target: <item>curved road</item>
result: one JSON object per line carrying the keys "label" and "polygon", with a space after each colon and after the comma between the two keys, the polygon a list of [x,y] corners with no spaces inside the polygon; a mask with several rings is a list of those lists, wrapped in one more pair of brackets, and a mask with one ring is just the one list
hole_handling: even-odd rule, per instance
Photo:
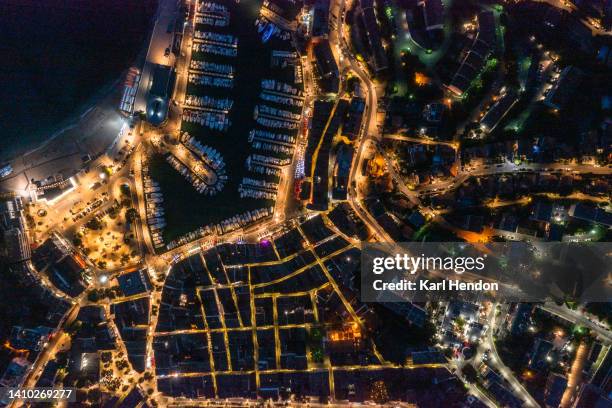
{"label": "curved road", "polygon": [[537,307],[549,313],[562,318],[570,322],[587,328],[598,337],[607,344],[612,344],[612,332],[603,326],[602,324],[587,318],[579,312],[568,308],[564,306],[559,306],[554,303],[546,303]]}
{"label": "curved road", "polygon": [[525,406],[530,407],[538,407],[540,406],[508,367],[504,364],[497,351],[493,337],[494,331],[495,333],[497,304],[493,304],[488,317],[489,323],[489,328],[483,342],[483,346],[491,350],[491,364],[512,387],[512,390],[516,396],[525,402]]}

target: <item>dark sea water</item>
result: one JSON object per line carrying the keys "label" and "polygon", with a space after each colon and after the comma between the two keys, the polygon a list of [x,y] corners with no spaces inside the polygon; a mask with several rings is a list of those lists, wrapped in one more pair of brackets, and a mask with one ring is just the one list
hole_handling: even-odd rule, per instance
{"label": "dark sea water", "polygon": [[0,0],[0,163],[12,155],[34,148],[64,126],[106,92],[125,69],[135,62],[145,43],[156,8],[157,0]]}

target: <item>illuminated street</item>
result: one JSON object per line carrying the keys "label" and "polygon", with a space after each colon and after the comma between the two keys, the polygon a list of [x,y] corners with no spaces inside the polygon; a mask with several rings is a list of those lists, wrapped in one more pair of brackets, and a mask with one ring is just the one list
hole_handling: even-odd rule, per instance
{"label": "illuminated street", "polygon": [[[423,0],[416,2],[369,0],[259,1],[147,0],[133,20],[149,21],[138,53],[108,63],[114,81],[45,141],[0,162],[0,254],[6,302],[1,318],[0,386],[7,389],[71,388],[76,402],[50,400],[52,406],[123,407],[257,406],[540,407],[585,408],[610,406],[612,362],[610,241],[612,228],[611,97],[607,84],[612,60],[609,42],[612,10],[607,6],[560,0],[477,1]],[[2,406],[23,407],[48,403],[2,395]],[[72,57],[46,56],[30,75]],[[8,48],[6,62],[36,59]],[[36,90],[16,80],[14,93],[35,94]],[[90,5],[73,5],[66,13],[83,13]],[[115,17],[132,8],[110,7]]]}

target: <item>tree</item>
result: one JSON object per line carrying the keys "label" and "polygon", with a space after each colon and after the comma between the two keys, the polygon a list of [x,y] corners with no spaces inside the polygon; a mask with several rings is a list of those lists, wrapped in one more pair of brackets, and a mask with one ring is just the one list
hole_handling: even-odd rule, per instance
{"label": "tree", "polygon": [[346,88],[348,92],[353,92],[355,88],[355,86],[359,84],[359,78],[355,76],[351,76],[347,79],[347,83]]}
{"label": "tree", "polygon": [[138,213],[136,209],[134,208],[130,208],[126,210],[126,219],[131,222],[132,222],[138,217]]}
{"label": "tree", "polygon": [[382,404],[386,403],[389,399],[389,397],[386,385],[384,381],[380,380],[373,383],[370,392],[370,398],[378,404]]}
{"label": "tree", "polygon": [[100,360],[104,363],[110,362],[112,358],[112,354],[110,352],[106,351],[104,352],[102,352],[100,356]]}
{"label": "tree", "polygon": [[82,326],[82,322],[78,320],[77,320],[73,322],[67,327],[66,331],[69,335],[73,335],[78,332],[81,328]]}
{"label": "tree", "polygon": [[313,361],[319,363],[323,361],[323,353],[321,349],[319,348],[318,348],[312,351],[312,357]]}
{"label": "tree", "polygon": [[100,388],[95,387],[97,388],[90,389],[87,395],[87,399],[94,404],[99,402],[100,396],[101,395],[99,389]]}
{"label": "tree", "polygon": [[466,323],[465,319],[458,317],[455,321],[457,327],[459,331],[463,331],[464,327]]}
{"label": "tree", "polygon": [[93,289],[89,291],[87,295],[88,300],[92,302],[96,302],[98,301],[100,297],[98,291],[95,289]]}
{"label": "tree", "polygon": [[462,370],[463,373],[466,379],[469,383],[474,383],[477,379],[478,374],[477,372],[471,364],[466,364]]}
{"label": "tree", "polygon": [[121,184],[120,186],[120,190],[121,194],[128,196],[129,196],[131,192],[130,188],[128,184]]}
{"label": "tree", "polygon": [[114,206],[109,209],[108,214],[111,219],[115,219],[118,215],[118,208]]}
{"label": "tree", "polygon": [[82,246],[83,242],[81,237],[77,236],[76,235],[73,239],[73,242],[74,246],[78,247]]}
{"label": "tree", "polygon": [[103,227],[103,225],[101,221],[97,218],[93,218],[85,224],[86,227],[93,230],[101,230]]}

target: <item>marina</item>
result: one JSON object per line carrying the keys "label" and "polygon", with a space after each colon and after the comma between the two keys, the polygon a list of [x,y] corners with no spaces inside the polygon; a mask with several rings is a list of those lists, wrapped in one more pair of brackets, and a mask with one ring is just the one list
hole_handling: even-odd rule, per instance
{"label": "marina", "polygon": [[200,172],[197,173],[191,170],[173,155],[168,155],[166,158],[170,165],[187,179],[200,194],[211,195],[215,194],[222,189],[222,183],[214,182],[211,186],[212,180],[208,178],[206,173]]}
{"label": "marina", "polygon": [[261,115],[257,115],[256,120],[257,124],[267,127],[271,128],[291,130],[295,130],[299,128],[299,123],[291,121],[274,119]]}
{"label": "marina", "polygon": [[276,199],[276,192],[278,184],[255,179],[248,178],[244,177],[239,188],[240,196],[241,198],[246,197],[259,198],[263,198],[272,200]]}
{"label": "marina", "polygon": [[290,39],[290,34],[280,28],[274,24],[268,21],[264,18],[259,18],[255,23],[259,34],[260,34],[262,41],[266,42],[272,37],[277,37],[281,39],[286,40]]}
{"label": "marina", "polygon": [[235,36],[231,35],[227,35],[219,34],[214,32],[206,31],[202,31],[196,30],[194,34],[194,41],[202,43],[207,44],[217,45],[225,47],[236,48],[238,47],[238,40]]}
{"label": "marina", "polygon": [[208,196],[212,196],[222,191],[227,181],[227,177],[224,160],[220,153],[214,149],[201,143],[185,133],[181,137],[181,142],[174,144],[163,144],[158,141],[154,144],[155,148],[164,156],[167,163],[187,180],[198,193]]}
{"label": "marina", "polygon": [[280,96],[274,93],[270,92],[265,92],[265,91],[260,94],[260,98],[265,101],[270,102],[291,106],[299,107],[303,107],[303,99],[295,99],[290,97],[284,96]]}
{"label": "marina", "polygon": [[197,85],[212,87],[224,88],[229,89],[233,88],[234,84],[233,78],[226,78],[220,77],[213,75],[202,75],[198,74],[190,73],[188,77],[188,81],[192,84]]}
{"label": "marina", "polygon": [[[218,2],[199,3],[195,14],[191,58],[187,63],[188,70],[186,94],[183,104],[180,144],[162,149],[160,157],[155,160],[158,167],[156,172],[163,189],[182,189],[186,198],[179,210],[177,203],[165,202],[166,214],[172,214],[164,231],[167,248],[212,234],[223,234],[249,225],[253,222],[274,215],[273,206],[285,167],[291,164],[301,120],[304,98],[302,84],[294,82],[296,65],[301,68],[301,57],[291,46],[289,31],[279,26],[271,14],[263,15],[262,1],[246,5],[241,2]],[[194,164],[198,162],[218,176],[214,188]],[[166,171],[172,171],[189,186],[181,186],[180,180]],[[219,171],[214,167],[216,163],[223,163]],[[261,59],[269,62],[261,65]]]}
{"label": "marina", "polygon": [[297,53],[293,51],[273,50],[271,57],[271,67],[278,67],[283,68],[289,65],[299,65],[299,57]]}
{"label": "marina", "polygon": [[190,65],[190,71],[198,73],[207,73],[205,74],[229,78],[233,78],[235,71],[233,66],[228,64],[220,64],[204,61],[191,60]]}
{"label": "marina", "polygon": [[259,117],[265,117],[274,119],[278,119],[282,121],[296,123],[300,121],[300,115],[287,110],[279,109],[273,107],[268,105],[256,105],[254,113],[254,118],[256,119]]}
{"label": "marina", "polygon": [[302,98],[302,92],[298,89],[288,84],[271,79],[266,79],[261,81],[261,85],[262,89],[269,91],[276,92],[288,96],[292,95],[299,98]]}
{"label": "marina", "polygon": [[231,108],[233,104],[233,100],[226,98],[223,99],[211,97],[206,95],[202,96],[187,95],[185,100],[185,104],[190,106],[195,107],[206,109],[207,107],[211,111],[219,111],[227,114]]}
{"label": "marina", "polygon": [[237,47],[232,46],[228,46],[218,45],[210,43],[200,43],[194,42],[193,47],[193,51],[207,54],[216,55],[227,57],[237,57],[238,53]]}
{"label": "marina", "polygon": [[285,146],[272,143],[262,142],[256,141],[251,143],[252,147],[257,150],[268,151],[278,153],[282,153],[286,155],[291,155],[294,148]]}
{"label": "marina", "polygon": [[249,142],[258,141],[263,141],[281,145],[289,147],[293,147],[295,144],[295,137],[284,134],[269,132],[270,131],[257,130],[255,129],[250,132],[249,137]]}
{"label": "marina", "polygon": [[215,130],[222,131],[227,131],[230,125],[229,117],[224,113],[218,113],[207,111],[202,111],[189,109],[185,109],[183,113],[183,121],[187,123],[192,123]]}
{"label": "marina", "polygon": [[163,248],[165,245],[163,237],[163,231],[167,224],[165,218],[165,211],[163,205],[163,194],[158,183],[150,177],[147,161],[143,159],[142,166],[142,174],[145,197],[145,205],[146,223],[150,232],[154,247],[157,249]]}
{"label": "marina", "polygon": [[213,2],[203,2],[198,4],[197,14],[195,17],[195,21],[197,24],[206,25],[217,27],[225,27],[229,25],[230,19],[230,12],[224,5]]}

